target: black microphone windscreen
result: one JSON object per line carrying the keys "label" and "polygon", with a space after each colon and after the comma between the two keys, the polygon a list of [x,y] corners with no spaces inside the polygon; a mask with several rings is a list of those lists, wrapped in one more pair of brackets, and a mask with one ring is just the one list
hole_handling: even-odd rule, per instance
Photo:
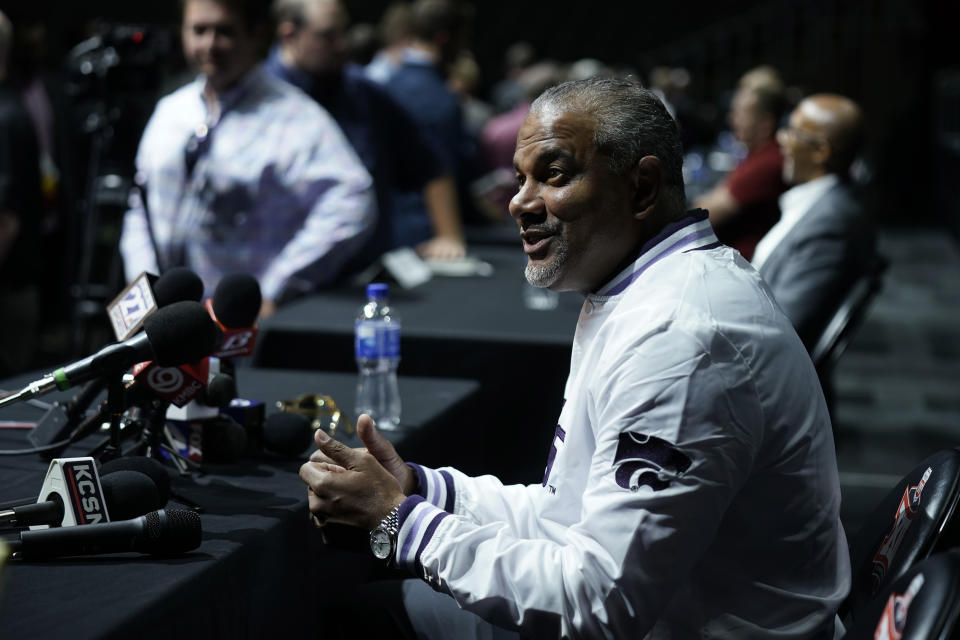
{"label": "black microphone windscreen", "polygon": [[150,477],[157,490],[161,507],[166,504],[170,497],[171,485],[170,475],[165,466],[157,460],[146,456],[124,456],[105,462],[100,468],[101,479],[116,472],[127,470],[139,472]]}
{"label": "black microphone windscreen", "polygon": [[253,325],[259,313],[262,302],[262,297],[258,281],[251,274],[230,274],[220,280],[215,290],[212,300],[213,311],[217,319],[225,328],[244,328]]}
{"label": "black microphone windscreen", "polygon": [[179,509],[171,509],[150,512],[144,516],[146,520],[145,535],[138,538],[134,545],[134,550],[147,554],[169,555],[187,552],[200,546],[202,535],[201,524],[199,515],[192,511]]}
{"label": "black microphone windscreen", "polygon": [[149,476],[139,471],[129,470],[119,470],[102,476],[100,480],[104,497],[111,520],[126,520],[134,518],[163,507],[157,486]]}
{"label": "black microphone windscreen", "polygon": [[174,267],[164,272],[153,285],[153,293],[158,307],[164,307],[175,302],[184,301],[193,301],[198,302],[202,299],[204,289],[202,281],[196,273],[187,267]]}
{"label": "black microphone windscreen", "polygon": [[207,311],[200,303],[193,301],[180,301],[159,309],[144,319],[144,330],[154,353],[154,360],[161,366],[175,366],[197,362],[210,354],[219,347],[223,339],[222,333]]}
{"label": "black microphone windscreen", "polygon": [[234,462],[242,456],[247,446],[247,435],[245,429],[230,417],[221,415],[217,418],[202,422],[202,444],[201,448],[204,462],[219,463],[229,463]]}
{"label": "black microphone windscreen", "polygon": [[287,412],[277,412],[267,417],[263,426],[263,446],[272,451],[286,455],[295,456],[301,453],[313,442],[314,434],[310,421],[306,416],[297,413]]}
{"label": "black microphone windscreen", "polygon": [[219,373],[210,380],[204,391],[204,404],[213,407],[227,407],[233,399],[237,397],[237,388],[235,380],[231,375],[224,373]]}

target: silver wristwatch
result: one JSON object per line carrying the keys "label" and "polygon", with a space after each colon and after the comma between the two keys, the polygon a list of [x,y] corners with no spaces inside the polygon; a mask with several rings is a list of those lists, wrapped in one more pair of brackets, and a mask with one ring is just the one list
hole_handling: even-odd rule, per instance
{"label": "silver wristwatch", "polygon": [[377,559],[389,562],[392,560],[396,550],[397,539],[397,535],[399,528],[399,513],[400,505],[396,505],[370,534],[369,539],[371,551]]}

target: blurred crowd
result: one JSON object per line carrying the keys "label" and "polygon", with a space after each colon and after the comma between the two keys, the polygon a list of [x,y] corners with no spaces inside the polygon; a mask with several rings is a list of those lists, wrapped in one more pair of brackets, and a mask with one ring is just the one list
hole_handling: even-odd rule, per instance
{"label": "blurred crowd", "polygon": [[[706,103],[693,99],[691,72],[679,67],[627,68],[592,58],[563,62],[561,51],[540,52],[524,41],[505,49],[501,69],[481,68],[469,45],[482,35],[472,28],[478,6],[454,0],[421,0],[391,3],[378,24],[354,22],[340,0],[184,0],[179,38],[189,70],[177,72],[175,39],[135,28],[101,30],[71,50],[66,66],[86,80],[86,92],[51,74],[42,24],[17,25],[0,16],[0,340],[0,376],[29,368],[41,357],[86,348],[73,336],[57,337],[52,348],[38,337],[47,325],[77,329],[138,273],[189,265],[210,285],[229,272],[244,271],[256,275],[264,292],[263,317],[287,301],[320,288],[377,274],[382,254],[409,247],[425,262],[459,260],[469,253],[470,228],[509,225],[508,202],[517,190],[512,151],[533,98],[560,81],[600,76],[626,78],[654,90],[680,126],[685,152],[684,176],[689,207],[705,207],[720,238],[750,260],[765,235],[781,220],[782,195],[791,187],[829,173],[851,188],[860,134],[859,115],[837,126],[839,95],[809,106],[805,134],[790,122],[805,96],[769,65],[746,70],[737,85]],[[143,115],[111,91],[134,82],[151,84]],[[803,166],[821,163],[809,176],[790,172],[798,157]]]}

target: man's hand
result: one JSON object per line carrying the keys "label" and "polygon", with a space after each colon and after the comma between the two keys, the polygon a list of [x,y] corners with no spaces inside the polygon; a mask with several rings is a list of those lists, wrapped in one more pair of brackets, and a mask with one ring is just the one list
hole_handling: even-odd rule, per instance
{"label": "man's hand", "polygon": [[423,242],[418,245],[416,249],[418,254],[424,259],[447,260],[451,260],[463,258],[466,253],[466,246],[462,239],[458,238],[443,236],[436,236],[428,240]]}
{"label": "man's hand", "polygon": [[378,434],[369,416],[363,414],[358,420],[358,432],[367,449],[352,449],[331,438],[321,430],[315,431],[318,449],[300,469],[300,477],[308,486],[308,507],[318,523],[340,523],[372,530],[389,511],[406,499],[405,488],[415,486],[415,473],[402,462],[390,443]]}
{"label": "man's hand", "polygon": [[262,302],[258,318],[262,320],[269,317],[275,313],[277,308],[275,302],[269,299],[263,299]]}
{"label": "man's hand", "polygon": [[[392,444],[380,435],[371,416],[362,413],[357,420],[357,434],[366,447],[356,450],[363,452],[368,452],[374,456],[380,464],[396,478],[404,494],[410,495],[418,491],[418,483],[416,473],[408,466],[404,462],[396,452]],[[324,462],[332,464],[337,464],[324,453],[320,446],[319,434],[314,434],[319,449],[310,456],[310,462]]]}

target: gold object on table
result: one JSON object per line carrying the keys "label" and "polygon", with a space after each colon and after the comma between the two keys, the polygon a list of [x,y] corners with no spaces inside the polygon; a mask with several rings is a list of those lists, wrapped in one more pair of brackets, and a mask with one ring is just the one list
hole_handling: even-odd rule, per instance
{"label": "gold object on table", "polygon": [[277,401],[276,408],[281,411],[302,414],[310,420],[312,429],[324,429],[331,437],[335,437],[338,428],[347,435],[353,435],[354,427],[349,417],[340,410],[333,398],[327,395],[316,393],[309,393],[292,400],[283,400]]}

